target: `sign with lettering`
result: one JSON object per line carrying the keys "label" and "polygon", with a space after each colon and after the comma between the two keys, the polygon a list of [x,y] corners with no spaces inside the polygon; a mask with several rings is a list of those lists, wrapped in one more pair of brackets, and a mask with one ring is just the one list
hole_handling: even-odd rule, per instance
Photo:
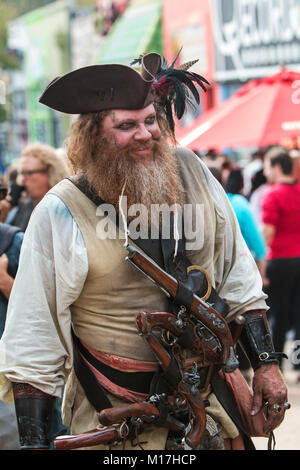
{"label": "sign with lettering", "polygon": [[300,58],[300,0],[212,0],[213,31],[215,44],[216,64],[215,78],[220,81],[241,80],[246,80],[250,78],[257,78],[271,74],[278,70],[278,66],[284,65],[295,70],[299,70]]}

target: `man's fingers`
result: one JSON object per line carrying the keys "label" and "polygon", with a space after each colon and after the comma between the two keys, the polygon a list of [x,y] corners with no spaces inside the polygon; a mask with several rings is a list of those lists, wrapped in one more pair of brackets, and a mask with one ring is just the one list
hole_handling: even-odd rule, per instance
{"label": "man's fingers", "polygon": [[262,394],[260,393],[255,393],[254,391],[254,395],[253,397],[251,414],[252,416],[257,414],[261,409],[263,405],[262,398]]}
{"label": "man's fingers", "polygon": [[266,422],[264,426],[264,431],[267,435],[268,434],[273,430],[280,425],[284,418],[284,415],[285,411],[283,410],[279,413],[272,413],[268,412],[268,417]]}

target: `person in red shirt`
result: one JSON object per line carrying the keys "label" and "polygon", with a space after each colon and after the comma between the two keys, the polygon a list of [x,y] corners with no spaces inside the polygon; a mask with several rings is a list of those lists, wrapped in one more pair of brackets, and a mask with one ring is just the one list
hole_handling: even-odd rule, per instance
{"label": "person in red shirt", "polygon": [[[283,350],[287,332],[293,328],[295,332],[295,340],[294,347],[299,344],[300,336],[300,183],[293,177],[293,161],[287,150],[280,148],[266,155],[264,163],[264,173],[271,186],[265,194],[262,200],[262,213],[263,231],[268,249],[267,254],[268,262],[266,276],[269,282],[267,290],[269,298],[270,314],[274,346],[278,350]],[[300,359],[295,350],[291,357],[294,368],[299,372],[296,380],[300,381]]]}

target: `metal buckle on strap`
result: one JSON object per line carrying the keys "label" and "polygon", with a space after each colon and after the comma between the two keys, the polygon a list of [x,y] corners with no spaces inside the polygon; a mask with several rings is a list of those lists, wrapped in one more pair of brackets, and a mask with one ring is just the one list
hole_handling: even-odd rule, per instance
{"label": "metal buckle on strap", "polygon": [[264,361],[268,359],[270,356],[268,352],[262,352],[264,353],[260,353],[259,356],[260,361]]}

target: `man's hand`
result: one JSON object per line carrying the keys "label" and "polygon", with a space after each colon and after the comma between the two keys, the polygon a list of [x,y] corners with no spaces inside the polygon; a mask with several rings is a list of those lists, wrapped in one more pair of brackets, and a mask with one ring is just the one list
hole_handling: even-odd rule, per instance
{"label": "man's hand", "polygon": [[[269,407],[267,415],[267,420],[264,427],[264,431],[267,435],[283,421],[285,411],[284,404],[287,400],[287,389],[283,377],[277,364],[273,363],[260,366],[255,372],[253,379],[253,390],[254,394],[251,415],[256,415],[267,401]],[[273,405],[280,405],[280,411],[278,412],[271,411],[270,408]]]}
{"label": "man's hand", "polygon": [[9,298],[13,284],[14,281],[12,277],[7,273],[8,263],[9,262],[7,257],[5,253],[0,257],[0,289],[7,299]]}

